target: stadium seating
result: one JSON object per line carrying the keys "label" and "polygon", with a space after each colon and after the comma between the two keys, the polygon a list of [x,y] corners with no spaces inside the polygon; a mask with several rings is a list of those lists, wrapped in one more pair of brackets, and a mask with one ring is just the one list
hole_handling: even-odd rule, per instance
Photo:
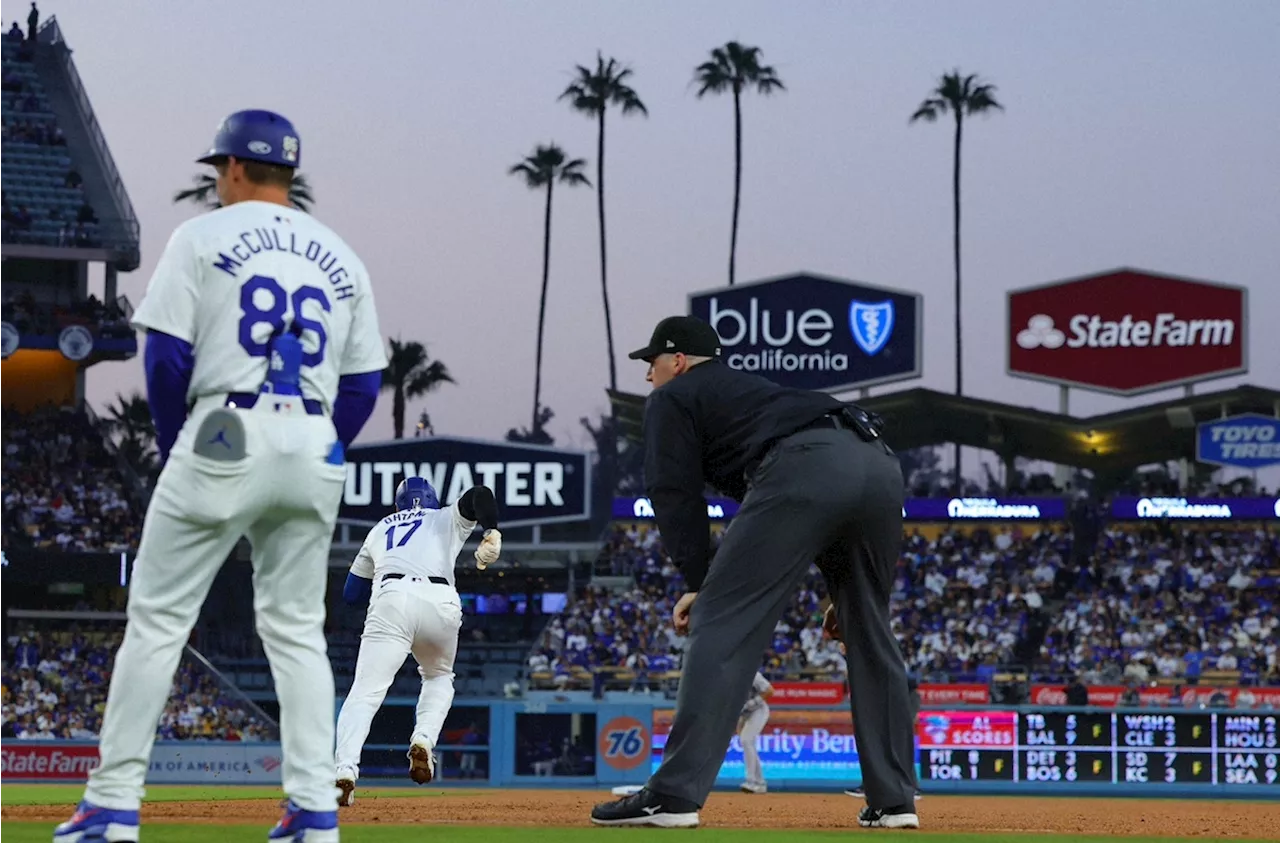
{"label": "stadium seating", "polygon": [[25,415],[5,409],[0,433],[3,443],[3,546],[55,551],[117,552],[135,549],[140,535],[141,515],[115,458],[108,450],[102,433],[82,410],[50,408]]}
{"label": "stadium seating", "polygon": [[[1045,681],[1062,682],[1077,674],[1088,684],[1151,683],[1279,684],[1277,596],[1280,592],[1280,532],[1249,526],[1230,529],[1129,529],[1113,525],[1103,536],[1097,552],[1084,563],[1073,561],[1071,533],[1062,528],[1026,528],[914,531],[907,536],[894,583],[894,625],[908,668],[924,682],[987,682],[1014,667]],[[533,687],[662,689],[675,684],[683,641],[672,630],[669,613],[685,586],[650,524],[617,524],[605,539],[604,573],[635,580],[625,588],[590,587],[579,592],[562,617],[552,621],[528,659]],[[814,567],[778,627],[761,669],[773,679],[844,679],[844,662],[835,643],[822,639],[820,606],[826,597],[820,575]]]}
{"label": "stadium seating", "polygon": [[95,246],[101,244],[101,232],[96,212],[87,202],[81,184],[81,175],[75,170],[64,139],[31,58],[32,44],[7,37],[0,38],[0,74],[2,78],[2,151],[4,164],[1,176],[3,189],[3,240],[7,242],[51,246]]}
{"label": "stadium seating", "polygon": [[[11,625],[4,644],[2,737],[6,740],[95,739],[100,729],[111,673],[111,664],[123,634],[122,624],[89,621],[53,623],[45,621],[37,628]],[[169,699],[156,732],[159,740],[210,740],[265,741],[279,739],[273,724],[251,708],[190,657],[181,663]]]}

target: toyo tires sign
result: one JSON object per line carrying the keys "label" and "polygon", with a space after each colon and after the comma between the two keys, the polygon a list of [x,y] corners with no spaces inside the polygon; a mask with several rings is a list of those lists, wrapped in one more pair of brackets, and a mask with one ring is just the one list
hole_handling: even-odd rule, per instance
{"label": "toyo tires sign", "polygon": [[1134,395],[1247,371],[1247,296],[1244,288],[1128,269],[1117,270],[1009,292],[1007,318],[1008,374],[1120,395]]}

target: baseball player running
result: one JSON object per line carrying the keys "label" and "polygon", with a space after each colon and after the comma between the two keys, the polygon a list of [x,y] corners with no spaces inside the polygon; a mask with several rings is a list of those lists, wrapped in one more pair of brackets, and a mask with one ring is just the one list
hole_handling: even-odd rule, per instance
{"label": "baseball player running", "polygon": [[768,722],[770,710],[766,700],[774,694],[774,688],[758,670],[753,679],[750,693],[742,711],[739,722],[739,737],[743,753],[745,769],[745,779],[740,788],[743,792],[759,794],[767,793],[767,783],[764,776],[757,746],[757,740]]}
{"label": "baseball player running", "polygon": [[501,534],[497,528],[497,507],[492,489],[474,485],[453,504],[441,509],[436,492],[424,477],[407,477],[398,487],[395,500],[396,510],[371,530],[351,567],[343,597],[350,605],[369,603],[353,684],[338,717],[335,761],[339,806],[353,805],[361,753],[373,718],[408,654],[414,655],[422,682],[408,754],[410,779],[419,784],[431,782],[435,771],[433,751],[453,699],[453,669],[463,611],[454,584],[454,565],[465,541],[479,523],[485,533],[474,555],[480,570],[497,560],[501,550]]}
{"label": "baseball player running", "polygon": [[221,208],[179,225],[162,254],[132,325],[147,332],[144,364],[159,453],[165,463],[149,505],[130,586],[125,637],[116,654],[99,746],[100,762],[73,817],[55,829],[54,842],[138,841],[140,804],[156,729],[180,655],[213,579],[242,535],[252,544],[255,622],[271,667],[279,700],[286,809],[267,839],[331,843],[340,840],[331,765],[334,685],[323,632],[328,551],[345,478],[345,450],[372,412],[386,359],[367,271],[358,257],[334,231],[289,204],[289,186],[300,161],[300,136],[287,119],[273,112],[253,110],[227,116],[201,163],[214,165]]}

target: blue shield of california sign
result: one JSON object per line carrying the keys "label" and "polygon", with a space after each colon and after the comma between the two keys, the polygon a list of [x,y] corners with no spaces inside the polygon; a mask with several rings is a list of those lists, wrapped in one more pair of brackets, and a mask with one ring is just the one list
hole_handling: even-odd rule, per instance
{"label": "blue shield of california sign", "polygon": [[721,338],[724,362],[733,368],[758,373],[784,386],[836,392],[920,377],[922,364],[922,296],[917,293],[809,273],[800,273],[694,293],[689,296],[689,313],[711,323]]}
{"label": "blue shield of california sign", "polygon": [[869,304],[859,301],[853,301],[850,306],[849,316],[851,332],[856,343],[866,355],[874,356],[885,346],[892,334],[895,317],[895,308],[892,301]]}

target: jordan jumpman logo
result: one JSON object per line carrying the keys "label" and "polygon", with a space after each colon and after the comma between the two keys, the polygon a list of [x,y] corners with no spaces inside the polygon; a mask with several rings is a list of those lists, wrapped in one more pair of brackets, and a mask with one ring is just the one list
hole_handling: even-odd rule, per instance
{"label": "jordan jumpman logo", "polygon": [[205,444],[210,445],[220,443],[230,450],[233,447],[226,437],[226,428],[220,428],[218,433]]}

